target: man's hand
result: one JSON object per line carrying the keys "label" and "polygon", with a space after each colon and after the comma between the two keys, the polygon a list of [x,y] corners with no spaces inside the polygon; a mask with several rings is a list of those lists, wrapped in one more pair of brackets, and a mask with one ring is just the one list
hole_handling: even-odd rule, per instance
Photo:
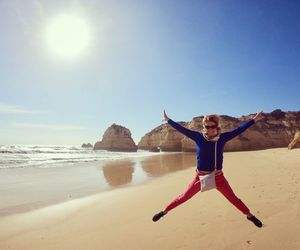
{"label": "man's hand", "polygon": [[253,119],[254,119],[255,122],[262,120],[264,118],[263,113],[263,111],[259,112],[255,115]]}

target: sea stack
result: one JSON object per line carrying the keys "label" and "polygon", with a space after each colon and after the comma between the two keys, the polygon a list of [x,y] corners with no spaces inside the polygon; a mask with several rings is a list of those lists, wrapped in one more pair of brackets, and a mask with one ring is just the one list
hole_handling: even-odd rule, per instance
{"label": "sea stack", "polygon": [[293,139],[288,146],[288,149],[300,148],[300,132],[297,132],[294,137]]}
{"label": "sea stack", "polygon": [[120,125],[118,125],[114,123],[106,130],[103,136],[101,141],[96,142],[94,146],[94,150],[106,150],[110,151],[129,152],[135,152],[137,151],[137,147],[131,136],[131,133],[129,129]]}
{"label": "sea stack", "polygon": [[85,144],[87,143],[83,143],[81,147],[84,148],[93,148],[93,145],[90,143]]}

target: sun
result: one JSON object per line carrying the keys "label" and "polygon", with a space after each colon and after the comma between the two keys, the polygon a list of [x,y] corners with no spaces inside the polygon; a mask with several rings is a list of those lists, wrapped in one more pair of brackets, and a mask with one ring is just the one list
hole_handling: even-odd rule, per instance
{"label": "sun", "polygon": [[48,23],[46,27],[45,38],[47,46],[51,54],[62,59],[74,59],[84,54],[90,44],[91,36],[90,28],[88,24],[84,18],[78,15],[72,14],[62,14],[51,19]]}

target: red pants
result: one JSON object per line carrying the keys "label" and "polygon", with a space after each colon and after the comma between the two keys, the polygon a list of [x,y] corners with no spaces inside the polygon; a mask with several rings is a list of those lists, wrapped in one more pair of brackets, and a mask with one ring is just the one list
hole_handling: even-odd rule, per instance
{"label": "red pants", "polygon": [[[232,204],[244,214],[246,215],[250,213],[250,211],[246,205],[235,195],[229,184],[222,173],[222,174],[215,176],[217,190],[223,194]],[[163,210],[168,212],[189,199],[193,196],[198,192],[200,191],[201,185],[198,173],[196,173],[196,175],[192,182],[189,185],[187,189],[184,193],[180,195],[168,205],[167,204],[166,208]]]}

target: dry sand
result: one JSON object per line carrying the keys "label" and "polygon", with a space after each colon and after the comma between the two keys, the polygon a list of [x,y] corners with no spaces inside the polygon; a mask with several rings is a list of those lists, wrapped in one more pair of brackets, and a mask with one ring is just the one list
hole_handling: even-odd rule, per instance
{"label": "dry sand", "polygon": [[137,250],[146,249],[190,249],[285,249],[300,249],[300,196],[299,192],[300,168],[300,149],[290,151],[281,148],[259,151],[224,153],[224,169],[225,175],[235,192],[264,223],[264,228],[257,228],[249,221],[219,193],[215,190],[198,194],[189,201],[173,210],[159,221],[155,223],[151,220],[153,215],[184,190],[194,175],[194,168],[184,170],[166,175],[137,186],[119,189],[21,214],[12,215],[0,218],[0,249],[119,249]]}

